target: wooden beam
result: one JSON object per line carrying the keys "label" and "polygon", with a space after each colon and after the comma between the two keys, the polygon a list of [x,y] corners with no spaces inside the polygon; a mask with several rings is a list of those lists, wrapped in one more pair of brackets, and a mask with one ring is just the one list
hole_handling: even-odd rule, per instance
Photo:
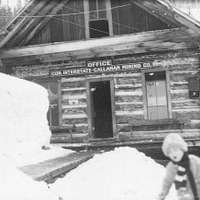
{"label": "wooden beam", "polygon": [[164,20],[165,19],[172,23],[176,24],[178,26],[184,26],[188,28],[197,33],[198,32],[200,31],[200,23],[196,20],[192,18],[186,14],[179,10],[173,5],[169,2],[164,0],[154,0],[148,1],[150,0],[130,0],[134,3],[144,9],[151,14],[155,15],[155,16],[159,17]]}
{"label": "wooden beam", "polygon": [[[47,18],[43,18],[42,21],[39,22],[33,29],[34,30],[31,30],[27,37],[20,43],[20,47],[21,46],[28,44],[35,35],[37,33],[44,28],[44,27],[49,21],[52,17],[45,17]],[[65,0],[63,1],[53,8],[53,9],[50,14],[50,15],[54,15],[70,0],[65,1]]]}
{"label": "wooden beam", "polygon": [[51,10],[55,7],[58,2],[56,1],[49,1],[51,2],[47,2],[41,9],[37,15],[42,16],[44,16],[44,17],[38,17],[34,18],[36,17],[31,18],[31,20],[29,20],[28,24],[26,24],[25,28],[21,29],[21,31],[13,38],[12,39],[9,43],[9,47],[16,46],[16,45],[18,46],[22,40],[26,37],[27,34],[31,32],[31,31],[35,26],[42,21],[43,21],[43,20],[45,16],[45,15],[49,14]]}
{"label": "wooden beam", "polygon": [[200,30],[200,22],[191,17],[185,13],[178,9],[174,6],[168,1],[164,0],[157,0],[164,8],[164,6],[170,11],[168,12],[172,12],[173,15],[175,20],[184,25],[192,30],[196,32],[196,31],[199,32]]}
{"label": "wooden beam", "polygon": [[152,0],[151,1],[141,0],[131,0],[131,2],[135,4],[139,7],[155,17],[160,19],[160,20],[166,24],[170,24],[173,27],[180,27],[183,25],[178,22],[174,20],[170,13],[167,12],[165,6],[164,8],[162,7],[156,2]]}
{"label": "wooden beam", "polygon": [[13,27],[16,23],[22,19],[23,19],[23,15],[24,17],[28,12],[29,8],[30,9],[32,10],[34,6],[35,8],[35,3],[39,1],[35,0],[32,0],[28,2],[23,9],[21,9],[19,13],[7,24],[5,28],[7,31],[11,31]]}
{"label": "wooden beam", "polygon": [[[14,27],[8,34],[0,43],[0,48],[2,48],[17,34],[19,34],[20,30],[24,29],[23,28],[26,24],[31,18],[28,17],[29,16],[33,16],[37,14],[38,10],[39,10],[43,7],[46,2],[47,1],[40,1],[33,9],[27,17],[27,19],[26,17],[22,19],[19,23],[14,26]],[[48,1],[50,0],[46,0]]]}
{"label": "wooden beam", "polygon": [[198,48],[198,41],[195,41],[187,31],[182,28],[174,28],[176,29],[171,29],[138,33],[127,35],[96,39],[93,39],[85,41],[68,42],[56,43],[49,45],[38,45],[26,47],[0,51],[0,56],[5,64],[9,65],[15,63],[16,65],[21,64],[46,63],[52,62],[56,60],[84,59],[96,56],[102,57],[105,56],[110,56],[130,54],[146,53],[167,51],[194,48]]}
{"label": "wooden beam", "polygon": [[89,31],[89,11],[88,13],[89,9],[89,4],[88,0],[83,0],[83,3],[84,11],[86,11],[85,15],[84,13],[85,27],[85,33],[86,39],[89,39],[89,34],[90,36]]}

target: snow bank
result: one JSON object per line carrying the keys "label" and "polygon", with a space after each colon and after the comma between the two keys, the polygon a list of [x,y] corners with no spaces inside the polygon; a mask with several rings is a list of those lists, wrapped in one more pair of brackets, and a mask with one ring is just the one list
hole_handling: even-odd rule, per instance
{"label": "snow bank", "polygon": [[0,133],[0,150],[8,154],[12,154],[18,152],[31,149],[32,148],[36,148],[49,143],[50,135],[46,114],[48,109],[48,95],[47,90],[37,84],[3,74],[0,74],[0,92],[1,96],[0,101]]}
{"label": "snow bank", "polygon": [[[160,190],[161,185],[165,172],[165,168],[150,158],[139,152],[135,149],[127,147],[122,147],[116,149],[113,151],[97,155],[94,158],[83,164],[76,169],[67,174],[63,179],[58,179],[54,184],[50,185],[51,190],[56,193],[60,196],[65,200],[69,199],[72,200],[80,200],[84,199],[91,200],[135,200],[155,200]],[[170,194],[166,200],[174,200],[176,199],[173,187]]]}
{"label": "snow bank", "polygon": [[0,199],[5,200],[57,200],[58,198],[53,194],[49,192],[48,186],[44,183],[34,181],[29,177],[14,167],[13,163],[8,160],[8,159],[1,155],[0,156],[0,160],[1,164],[0,171]]}
{"label": "snow bank", "polygon": [[0,92],[1,96],[0,101],[0,151],[5,155],[14,161],[16,165],[20,166],[40,162],[48,159],[66,155],[71,152],[60,148],[52,148],[49,150],[42,150],[41,147],[45,145],[49,145],[51,133],[49,129],[47,118],[47,113],[49,104],[48,97],[48,93],[45,88],[37,84],[10,76],[0,73]]}
{"label": "snow bank", "polygon": [[36,182],[15,167],[25,164],[31,164],[40,162],[53,157],[66,155],[70,152],[60,148],[55,148],[51,147],[50,150],[42,150],[41,147],[45,145],[49,147],[50,136],[51,134],[48,126],[47,115],[48,107],[49,103],[47,90],[42,87],[34,83],[19,79],[0,73],[0,148],[0,199],[5,200],[55,200],[59,199],[50,192],[46,183]]}

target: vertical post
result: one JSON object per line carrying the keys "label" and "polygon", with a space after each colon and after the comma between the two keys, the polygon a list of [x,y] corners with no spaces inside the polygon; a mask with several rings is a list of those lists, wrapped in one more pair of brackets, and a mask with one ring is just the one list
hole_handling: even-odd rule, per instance
{"label": "vertical post", "polygon": [[89,4],[88,0],[83,0],[84,2],[83,1],[84,11],[85,25],[85,33],[86,39],[89,39],[90,38],[89,33]]}
{"label": "vertical post", "polygon": [[167,89],[166,87],[167,91],[167,100],[168,108],[169,118],[172,118],[172,112],[171,103],[171,99],[170,84],[170,75],[168,70],[166,70],[166,85]]}
{"label": "vertical post", "polygon": [[58,113],[59,117],[58,115],[59,122],[58,120],[59,123],[59,126],[62,126],[62,97],[61,84],[61,80],[62,79],[58,80]]}
{"label": "vertical post", "polygon": [[113,36],[113,28],[112,17],[111,2],[110,0],[106,0],[106,13],[108,21],[109,31],[109,35],[112,36]]}

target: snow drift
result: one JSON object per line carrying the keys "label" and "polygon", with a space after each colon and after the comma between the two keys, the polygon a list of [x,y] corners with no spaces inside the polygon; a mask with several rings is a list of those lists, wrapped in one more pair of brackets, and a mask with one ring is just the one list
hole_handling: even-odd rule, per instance
{"label": "snow drift", "polygon": [[46,160],[52,158],[59,156],[63,156],[71,152],[60,148],[52,148],[48,151],[41,150],[41,147],[45,145],[49,145],[51,133],[49,129],[47,117],[47,113],[49,105],[48,97],[48,93],[46,89],[39,85],[32,82],[27,81],[10,76],[0,73],[0,92],[1,96],[0,101],[0,152],[9,157],[15,162],[17,166],[32,164]]}
{"label": "snow drift", "polygon": [[1,186],[0,195],[0,199],[5,200],[58,200],[58,199],[54,194],[50,193],[49,189],[45,183],[33,181],[33,180],[22,172],[17,169],[10,160],[5,157],[1,155],[0,156],[0,160],[1,164],[0,171],[0,188]]}
{"label": "snow drift", "polygon": [[41,148],[41,146],[49,143],[50,137],[50,133],[47,120],[48,102],[48,94],[46,90],[42,87],[36,84],[20,79],[3,74],[0,74],[0,92],[1,96],[0,103],[0,123],[1,121],[0,130],[0,151],[5,153],[11,155],[22,152],[26,149],[27,150],[34,148]]}
{"label": "snow drift", "polygon": [[[92,200],[134,200],[156,200],[160,191],[162,182],[165,172],[164,167],[157,163],[153,160],[142,153],[133,148],[127,147],[120,147],[122,148],[117,148],[113,151],[97,155],[86,163],[83,164],[76,169],[72,171],[68,174],[62,179],[58,179],[54,184],[50,185],[51,190],[55,193],[60,196],[65,200],[69,199],[72,200],[79,200],[83,199]],[[171,192],[166,199],[171,200],[175,200],[176,198],[174,189],[172,188]]]}
{"label": "snow drift", "polygon": [[[19,170],[18,170],[16,166],[23,163],[28,164],[27,158],[30,157],[33,159],[28,159],[29,162],[38,162],[38,158],[40,155],[40,160],[45,159],[43,152],[47,155],[45,151],[40,148],[44,145],[49,145],[50,137],[51,134],[48,126],[47,117],[47,112],[49,103],[48,100],[48,93],[44,88],[36,84],[0,73],[0,132],[0,186],[0,199],[9,200],[55,200],[58,198],[51,194],[46,183],[36,182]],[[63,155],[65,150],[54,150],[54,155],[58,153]]]}

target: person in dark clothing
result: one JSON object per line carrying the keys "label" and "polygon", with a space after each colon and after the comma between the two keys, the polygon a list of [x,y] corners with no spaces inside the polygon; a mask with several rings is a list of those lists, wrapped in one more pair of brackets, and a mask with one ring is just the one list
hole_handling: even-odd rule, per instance
{"label": "person in dark clothing", "polygon": [[178,200],[200,200],[200,158],[194,155],[189,155],[188,152],[188,148],[187,144],[182,137],[178,134],[176,134],[172,133],[167,136],[166,137],[163,142],[162,149],[163,152],[170,160],[166,167],[166,174],[163,183],[161,192],[160,192],[158,200],[164,200],[168,193],[173,183],[174,184],[177,192],[177,194]]}

